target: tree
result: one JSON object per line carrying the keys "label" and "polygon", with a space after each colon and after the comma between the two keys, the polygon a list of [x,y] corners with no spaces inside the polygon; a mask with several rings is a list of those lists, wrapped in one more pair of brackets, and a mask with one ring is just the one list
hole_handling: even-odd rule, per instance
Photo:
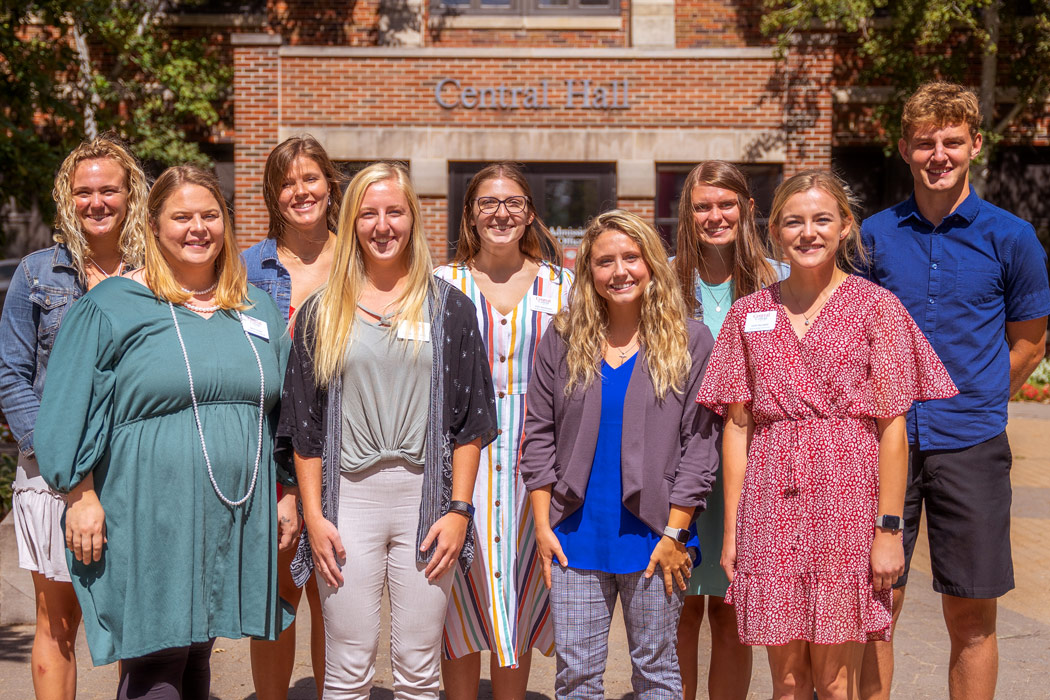
{"label": "tree", "polygon": [[786,51],[800,36],[822,26],[840,30],[844,45],[855,40],[855,57],[838,64],[842,80],[861,86],[885,88],[885,98],[876,102],[871,114],[887,136],[892,149],[899,136],[900,111],[906,98],[923,82],[936,78],[975,86],[982,108],[985,151],[981,166],[972,171],[974,185],[983,196],[992,149],[1009,133],[1029,137],[1045,122],[1050,86],[1046,68],[1050,65],[1050,0],[764,0],[763,32],[775,37],[779,48]]}
{"label": "tree", "polygon": [[219,121],[218,105],[227,95],[233,72],[204,37],[183,39],[170,32],[169,14],[176,3],[159,0],[43,0],[24,2],[0,0],[0,202],[28,210],[38,207],[49,222],[54,208],[50,193],[54,174],[65,155],[82,139],[110,129],[128,142],[141,160],[162,165],[185,163],[211,164],[193,137]]}

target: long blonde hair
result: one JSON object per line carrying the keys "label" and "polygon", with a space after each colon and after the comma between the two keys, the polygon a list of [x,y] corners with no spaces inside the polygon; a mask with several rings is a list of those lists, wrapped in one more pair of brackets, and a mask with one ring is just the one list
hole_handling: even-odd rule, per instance
{"label": "long blonde hair", "polygon": [[614,210],[598,215],[589,225],[580,243],[569,307],[554,317],[555,328],[568,345],[566,357],[568,376],[565,392],[568,397],[576,387],[588,388],[598,374],[608,330],[607,302],[596,291],[590,266],[593,246],[598,236],[607,231],[622,232],[637,244],[652,277],[643,292],[641,315],[639,323],[639,341],[645,348],[650,377],[658,399],[663,399],[669,391],[682,392],[691,367],[686,320],[686,309],[675,274],[668,261],[659,235],[653,227],[635,214],[622,210]]}
{"label": "long blonde hair", "polygon": [[779,235],[775,232],[779,228],[781,215],[787,202],[792,196],[814,189],[822,190],[831,196],[836,202],[842,219],[851,223],[846,235],[841,241],[836,252],[836,265],[844,272],[853,273],[866,266],[868,258],[861,239],[861,232],[857,217],[854,213],[856,206],[855,197],[844,181],[832,172],[814,169],[800,172],[781,183],[775,191],[769,221],[771,238],[776,248],[780,248]]}
{"label": "long blonde hair", "polygon": [[167,259],[163,255],[156,235],[159,227],[159,218],[166,202],[181,188],[190,185],[202,187],[212,195],[220,209],[224,226],[223,245],[215,264],[218,279],[213,298],[214,303],[223,309],[245,310],[250,307],[247,296],[247,274],[239,254],[231,219],[217,179],[214,175],[192,164],[170,167],[159,176],[150,191],[147,206],[150,227],[154,234],[145,238],[145,261],[144,276],[147,284],[157,297],[176,304],[184,303],[192,297],[176,280]]}
{"label": "long blonde hair", "polygon": [[357,314],[357,305],[367,274],[365,254],[358,240],[356,225],[367,189],[378,182],[395,181],[407,200],[412,220],[409,244],[404,254],[408,256],[408,281],[398,301],[402,309],[398,317],[399,322],[415,326],[424,320],[424,305],[433,286],[431,257],[422,226],[420,204],[406,170],[400,165],[380,161],[368,166],[356,174],[350,183],[342,201],[335,251],[328,282],[314,293],[305,309],[307,324],[313,331],[313,350],[314,382],[323,387],[342,374],[344,360]]}
{"label": "long blonde hair", "polygon": [[675,266],[685,303],[692,314],[699,306],[695,294],[695,276],[703,265],[703,249],[700,242],[698,226],[692,207],[691,193],[696,186],[703,184],[731,191],[736,195],[740,214],[733,249],[733,300],[738,299],[777,281],[777,274],[767,259],[769,251],[758,232],[751,195],[745,175],[736,166],[724,161],[712,160],[699,163],[688,175],[682,189],[679,204]]}
{"label": "long blonde hair", "polygon": [[128,266],[137,267],[142,265],[147,227],[146,203],[148,194],[148,188],[145,176],[137,161],[130,151],[111,134],[105,134],[79,144],[64,160],[57,173],[52,193],[57,208],[54,240],[65,245],[69,251],[81,282],[86,281],[85,260],[89,246],[76,215],[76,207],[72,193],[75,171],[79,164],[87,160],[112,159],[122,167],[125,173],[125,186],[128,191],[125,216],[121,226],[119,245],[122,259]]}

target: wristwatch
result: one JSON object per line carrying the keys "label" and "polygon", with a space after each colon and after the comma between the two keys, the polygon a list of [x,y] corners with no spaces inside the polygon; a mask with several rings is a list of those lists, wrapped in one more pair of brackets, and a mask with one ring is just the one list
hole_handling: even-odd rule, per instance
{"label": "wristwatch", "polygon": [[448,513],[458,513],[464,516],[468,519],[472,519],[475,513],[475,507],[469,503],[464,501],[452,500],[449,505]]}
{"label": "wristwatch", "polygon": [[691,536],[689,530],[667,526],[663,531],[663,535],[668,537],[684,545],[690,540]]}
{"label": "wristwatch", "polygon": [[901,516],[891,515],[878,515],[875,520],[875,527],[895,532],[899,532],[902,528]]}

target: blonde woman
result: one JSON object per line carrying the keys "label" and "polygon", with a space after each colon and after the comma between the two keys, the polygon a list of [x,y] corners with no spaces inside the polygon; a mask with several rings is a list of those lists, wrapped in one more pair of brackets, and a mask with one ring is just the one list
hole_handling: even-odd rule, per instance
{"label": "blonde woman", "polygon": [[655,230],[636,215],[618,210],[599,215],[588,228],[581,243],[570,307],[555,318],[554,329],[540,343],[529,391],[521,469],[535,511],[537,543],[551,597],[557,659],[556,698],[603,698],[602,682],[612,610],[619,595],[627,627],[635,696],[642,699],[682,697],[675,647],[678,619],[692,563],[685,545],[693,517],[704,508],[717,463],[718,426],[713,413],[693,405],[712,345],[711,333],[698,321],[687,320],[682,294]]}
{"label": "blonde woman", "polygon": [[518,468],[526,392],[537,347],[555,314],[567,305],[573,274],[560,266],[561,247],[534,211],[529,183],[519,165],[502,161],[485,167],[474,176],[467,189],[457,250],[453,263],[436,269],[435,274],[461,289],[475,303],[479,328],[485,329],[487,356],[497,394],[498,437],[484,451],[475,489],[477,552],[469,572],[455,574],[444,633],[442,675],[448,700],[476,699],[480,680],[480,651],[490,650],[490,672],[495,700],[523,698],[527,688],[533,648],[547,655],[553,654],[553,633],[549,613],[549,595],[538,566],[532,511]]}
{"label": "blonde woman", "polygon": [[299,585],[316,569],[327,637],[324,694],[325,698],[367,698],[371,689],[380,628],[380,606],[384,589],[390,590],[391,648],[395,697],[437,698],[439,693],[440,641],[454,565],[471,563],[472,499],[481,448],[495,437],[496,427],[492,386],[473,306],[462,293],[431,275],[432,265],[420,219],[419,203],[404,168],[379,162],[360,171],[351,182],[342,203],[334,260],[327,285],[307,300],[296,318],[292,355],[285,384],[280,431],[292,440],[306,528],[292,569]]}
{"label": "blonde woman", "polygon": [[855,257],[862,255],[859,232],[844,183],[827,171],[804,171],[783,182],[775,192],[770,221],[771,236],[791,264],[789,278],[737,301],[729,311],[697,399],[726,416],[724,441],[725,529],[721,562],[731,583],[725,600],[736,608],[739,639],[745,644],[766,646],[776,700],[817,696],[824,700],[855,698],[864,642],[889,639],[891,632],[891,586],[905,568],[900,526],[908,466],[905,415],[911,403],[956,395],[956,386],[919,329],[894,294],[850,273]]}
{"label": "blonde woman", "polygon": [[[216,636],[274,638],[290,621],[278,604],[276,580],[277,533],[271,412],[278,403],[287,350],[284,322],[269,296],[246,283],[229,216],[216,177],[193,166],[167,169],[153,185],[147,205],[151,234],[146,239],[144,267],[131,275],[103,281],[75,305],[66,318],[51,361],[37,427],[48,439],[37,444],[42,475],[57,491],[73,492],[92,481],[107,522],[104,540],[74,549],[69,565],[84,614],[89,649],[96,665],[122,661],[118,699],[144,697],[170,699],[208,697],[211,646]],[[288,543],[296,532],[287,529],[281,536]]]}
{"label": "blonde woman", "polygon": [[[106,135],[80,144],[62,163],[52,192],[57,206],[55,245],[24,257],[13,275],[0,318],[0,404],[20,449],[12,500],[19,566],[32,572],[37,616],[32,655],[32,678],[38,700],[70,700],[76,696],[75,641],[81,615],[66,563],[66,546],[81,556],[98,557],[105,537],[104,519],[90,477],[70,495],[68,513],[64,496],[50,489],[41,477],[35,455],[35,426],[49,360],[60,325],[73,303],[102,280],[142,264],[148,188],[142,170],[127,148]],[[66,528],[62,526],[62,514],[66,511]]]}

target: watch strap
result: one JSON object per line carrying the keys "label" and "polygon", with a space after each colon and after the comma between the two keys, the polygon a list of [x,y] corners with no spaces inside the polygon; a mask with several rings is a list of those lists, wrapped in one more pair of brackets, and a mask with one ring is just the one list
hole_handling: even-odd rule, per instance
{"label": "watch strap", "polygon": [[664,529],[662,534],[684,545],[691,539],[689,530],[667,526]]}
{"label": "watch strap", "polygon": [[465,516],[469,519],[473,518],[475,511],[475,507],[471,504],[464,501],[454,500],[450,502],[448,512],[461,514]]}

